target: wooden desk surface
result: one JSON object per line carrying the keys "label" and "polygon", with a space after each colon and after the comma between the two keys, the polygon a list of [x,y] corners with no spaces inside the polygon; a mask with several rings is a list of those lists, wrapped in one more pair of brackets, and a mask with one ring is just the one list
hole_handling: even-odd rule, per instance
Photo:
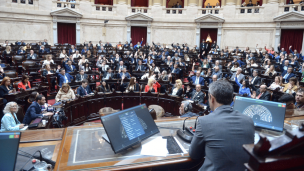
{"label": "wooden desk surface", "polygon": [[[96,125],[76,127],[70,127],[66,128],[62,141],[57,160],[56,165],[54,170],[68,170],[85,169],[90,168],[90,170],[129,170],[172,164],[186,162],[192,161],[191,160],[188,153],[173,154],[165,156],[145,156],[133,154],[129,155],[133,150],[126,152],[126,154],[114,154],[109,144],[104,141],[99,135],[96,130],[100,131],[104,131],[102,125],[96,124]],[[178,127],[182,126],[183,120],[185,119],[179,118],[167,118],[169,119],[157,120],[156,122],[159,126],[164,127],[174,124]],[[172,129],[164,129],[160,128],[161,132],[159,136],[176,135],[175,131],[172,131]],[[184,142],[179,141],[185,148]],[[189,121],[193,123],[195,118]],[[93,141],[94,138],[97,138],[96,141]],[[87,131],[82,133],[81,131]]]}
{"label": "wooden desk surface", "polygon": [[62,140],[63,134],[65,129],[63,128],[58,128],[56,129],[48,129],[30,130],[22,131],[22,133],[20,143],[37,142],[47,141],[51,141]]}

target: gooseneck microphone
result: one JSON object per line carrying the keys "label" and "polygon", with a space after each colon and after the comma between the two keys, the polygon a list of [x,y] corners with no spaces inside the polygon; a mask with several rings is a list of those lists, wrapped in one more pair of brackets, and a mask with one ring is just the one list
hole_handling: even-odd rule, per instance
{"label": "gooseneck microphone", "polygon": [[184,130],[185,130],[185,121],[191,117],[189,117],[185,119],[183,125],[183,129],[182,130],[180,129],[177,130],[177,135],[183,140],[189,143],[191,143],[193,136],[192,135],[188,135]]}

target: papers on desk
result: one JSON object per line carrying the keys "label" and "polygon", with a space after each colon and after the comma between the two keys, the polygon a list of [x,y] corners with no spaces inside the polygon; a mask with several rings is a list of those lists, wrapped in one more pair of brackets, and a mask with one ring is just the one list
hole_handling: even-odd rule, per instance
{"label": "papers on desk", "polygon": [[167,139],[163,139],[162,137],[158,137],[143,145],[142,146],[141,155],[158,156],[167,156],[168,152],[167,147]]}
{"label": "papers on desk", "polygon": [[22,131],[27,130],[28,126],[24,126],[24,128],[20,129]]}

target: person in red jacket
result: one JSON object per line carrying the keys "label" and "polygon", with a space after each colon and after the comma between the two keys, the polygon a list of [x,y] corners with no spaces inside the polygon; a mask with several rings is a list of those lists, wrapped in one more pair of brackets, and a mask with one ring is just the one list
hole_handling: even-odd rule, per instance
{"label": "person in red jacket", "polygon": [[18,83],[18,88],[20,89],[21,88],[25,90],[27,89],[31,89],[31,86],[29,81],[29,77],[25,75],[23,75],[22,78],[21,82]]}
{"label": "person in red jacket", "polygon": [[145,87],[145,92],[148,92],[149,91],[157,93],[157,88],[160,88],[161,86],[156,80],[152,78],[153,79],[149,79],[148,82],[148,83]]}

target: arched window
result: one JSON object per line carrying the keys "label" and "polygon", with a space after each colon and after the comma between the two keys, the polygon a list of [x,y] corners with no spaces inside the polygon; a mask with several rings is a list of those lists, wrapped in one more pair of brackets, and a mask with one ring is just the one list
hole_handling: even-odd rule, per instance
{"label": "arched window", "polygon": [[[202,8],[213,8],[217,6],[217,5],[221,7],[221,0],[203,0]],[[209,7],[208,5],[209,3]]]}
{"label": "arched window", "polygon": [[95,0],[95,4],[108,5],[113,5],[113,0]]}
{"label": "arched window", "polygon": [[184,0],[166,0],[166,8],[184,8]]}
{"label": "arched window", "polygon": [[149,5],[149,0],[131,0],[131,6],[134,7],[148,7]]}

